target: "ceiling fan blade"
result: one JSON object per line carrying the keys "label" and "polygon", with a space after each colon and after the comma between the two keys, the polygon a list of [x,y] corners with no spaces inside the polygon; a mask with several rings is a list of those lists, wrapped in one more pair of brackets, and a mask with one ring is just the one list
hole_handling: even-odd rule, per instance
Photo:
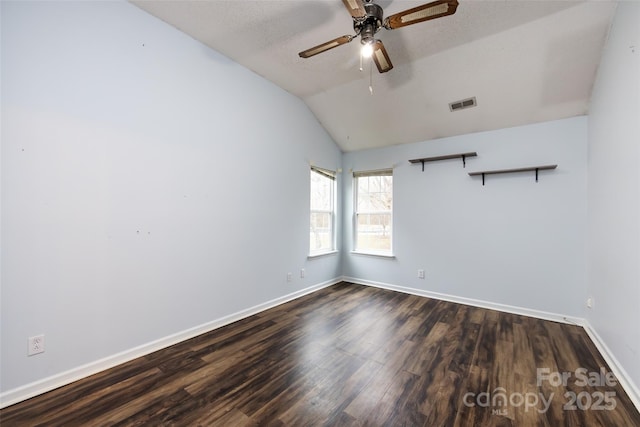
{"label": "ceiling fan blade", "polygon": [[377,40],[374,45],[372,57],[380,73],[384,73],[390,71],[393,67],[389,57],[383,44],[381,41]]}
{"label": "ceiling fan blade", "polygon": [[366,16],[366,13],[363,2],[362,0],[342,0],[345,6],[353,18],[362,18]]}
{"label": "ceiling fan blade", "polygon": [[454,14],[458,5],[458,0],[436,0],[436,1],[397,13],[386,18],[383,25],[387,29],[394,29],[413,24]]}
{"label": "ceiling fan blade", "polygon": [[303,58],[308,58],[336,47],[350,42],[353,40],[354,36],[349,35],[345,35],[332,40],[321,44],[301,52],[299,52],[299,56]]}

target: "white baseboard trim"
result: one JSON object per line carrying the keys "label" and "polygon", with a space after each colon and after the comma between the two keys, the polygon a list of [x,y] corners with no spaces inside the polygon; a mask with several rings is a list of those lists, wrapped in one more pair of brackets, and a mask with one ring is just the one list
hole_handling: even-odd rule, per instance
{"label": "white baseboard trim", "polygon": [[640,411],[640,390],[629,378],[626,372],[606,344],[586,319],[559,314],[479,300],[434,292],[384,283],[343,276],[342,281],[363,285],[376,287],[405,293],[420,296],[494,310],[564,323],[573,324],[583,327],[590,338],[607,363],[636,408]]}
{"label": "white baseboard trim", "polygon": [[607,363],[620,384],[627,394],[639,412],[640,410],[640,390],[636,384],[628,378],[630,378],[611,350],[588,321],[585,321],[584,329]]}
{"label": "white baseboard trim", "polygon": [[585,319],[565,315],[538,310],[492,302],[440,293],[424,290],[400,286],[386,283],[366,280],[350,277],[343,276],[344,281],[353,283],[381,288],[419,296],[483,308],[514,314],[521,315],[564,323],[575,324],[582,327],[585,323]]}
{"label": "white baseboard trim", "polygon": [[83,365],[72,369],[5,392],[0,394],[0,409],[28,399],[121,364],[208,332],[242,319],[301,297],[326,287],[331,286],[342,281],[341,276],[306,288],[209,322],[130,349]]}

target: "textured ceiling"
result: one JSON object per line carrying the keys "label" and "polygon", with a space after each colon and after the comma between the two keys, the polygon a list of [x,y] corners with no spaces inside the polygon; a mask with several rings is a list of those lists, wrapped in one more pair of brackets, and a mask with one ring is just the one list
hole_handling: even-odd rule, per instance
{"label": "textured ceiling", "polygon": [[[359,39],[308,59],[299,58],[298,52],[345,34],[353,34],[352,21],[341,0],[233,0],[139,0],[134,4],[301,98],[344,151],[350,151],[406,143],[582,115],[587,113],[593,83],[615,7],[615,1],[505,1],[461,0],[455,15],[389,31],[383,29],[375,36],[383,42],[395,68],[381,75],[365,61],[364,72],[359,71]],[[376,0],[387,16],[424,3],[404,0]],[[447,103],[473,96],[477,98],[478,107],[451,113]],[[371,79],[373,94],[368,90]]]}

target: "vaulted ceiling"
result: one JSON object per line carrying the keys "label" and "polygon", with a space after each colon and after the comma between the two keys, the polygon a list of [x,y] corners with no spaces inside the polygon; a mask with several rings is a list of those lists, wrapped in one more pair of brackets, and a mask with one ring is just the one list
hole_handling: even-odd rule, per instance
{"label": "vaulted ceiling", "polygon": [[[540,122],[586,114],[595,77],[615,8],[615,2],[607,1],[489,0],[460,0],[456,14],[392,30],[381,29],[375,37],[383,41],[394,68],[382,75],[366,59],[360,72],[359,39],[307,59],[299,58],[298,52],[343,35],[354,34],[352,19],[341,0],[136,0],[134,4],[269,80],[303,100],[344,152],[419,141]],[[420,5],[426,1],[375,0],[383,9],[386,16]],[[450,112],[449,102],[476,96],[477,107]]]}

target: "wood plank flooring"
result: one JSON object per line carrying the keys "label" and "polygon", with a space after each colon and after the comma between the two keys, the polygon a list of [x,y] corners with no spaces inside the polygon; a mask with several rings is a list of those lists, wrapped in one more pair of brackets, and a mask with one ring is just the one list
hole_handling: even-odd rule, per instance
{"label": "wood plank flooring", "polygon": [[[348,283],[340,283],[190,340],[140,358],[0,411],[1,426],[149,425],[216,426],[640,426],[640,415],[620,385],[605,385],[594,375],[610,370],[582,328]],[[565,371],[571,375],[564,384],[559,379]],[[544,378],[536,369],[546,369]],[[591,381],[583,385],[584,375]]]}

